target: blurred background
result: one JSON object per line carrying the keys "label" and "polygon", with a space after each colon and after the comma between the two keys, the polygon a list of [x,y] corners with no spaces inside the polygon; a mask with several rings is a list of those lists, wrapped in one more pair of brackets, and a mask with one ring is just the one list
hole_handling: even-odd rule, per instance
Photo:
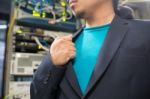
{"label": "blurred background", "polygon": [[[51,44],[56,37],[60,37],[65,35],[72,34],[84,25],[84,22],[80,20],[75,18],[69,8],[66,0],[0,0],[0,99],[30,99],[30,84],[32,80],[34,73],[40,64],[43,56],[45,55],[51,45]],[[119,6],[123,6],[130,9],[135,19],[150,20],[150,0],[120,0]],[[122,13],[127,13],[126,11]],[[117,8],[120,9],[122,8]]]}

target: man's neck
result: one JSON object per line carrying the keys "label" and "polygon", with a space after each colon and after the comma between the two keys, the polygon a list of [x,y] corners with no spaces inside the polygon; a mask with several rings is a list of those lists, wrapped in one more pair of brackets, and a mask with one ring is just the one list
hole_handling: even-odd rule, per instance
{"label": "man's neck", "polygon": [[115,13],[112,6],[106,5],[100,7],[99,8],[92,12],[90,16],[85,19],[86,21],[86,27],[93,27],[102,25],[106,24],[111,23],[114,18],[115,14]]}

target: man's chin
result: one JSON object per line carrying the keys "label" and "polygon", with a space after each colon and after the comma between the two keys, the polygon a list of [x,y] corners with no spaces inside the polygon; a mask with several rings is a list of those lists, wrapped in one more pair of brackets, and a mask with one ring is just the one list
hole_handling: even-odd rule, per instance
{"label": "man's chin", "polygon": [[73,13],[76,18],[80,18],[81,19],[85,18],[85,13],[83,12],[73,12]]}

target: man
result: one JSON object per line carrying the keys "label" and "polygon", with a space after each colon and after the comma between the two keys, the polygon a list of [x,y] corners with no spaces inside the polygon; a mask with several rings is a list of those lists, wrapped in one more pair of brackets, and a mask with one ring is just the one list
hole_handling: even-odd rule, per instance
{"label": "man", "polygon": [[69,0],[70,7],[76,17],[84,19],[86,23],[85,27],[78,32],[71,36],[67,36],[55,39],[55,40],[51,46],[49,54],[44,58],[41,65],[35,74],[33,81],[31,85],[31,99],[150,99],[150,41],[150,22],[135,20],[124,19],[115,14],[115,9],[114,11],[112,0]]}

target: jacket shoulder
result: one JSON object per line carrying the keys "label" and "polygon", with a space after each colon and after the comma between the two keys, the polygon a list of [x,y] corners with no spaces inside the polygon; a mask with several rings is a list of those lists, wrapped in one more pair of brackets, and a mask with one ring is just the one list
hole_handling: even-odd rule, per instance
{"label": "jacket shoulder", "polygon": [[136,28],[138,30],[142,29],[143,30],[144,29],[149,30],[150,33],[150,20],[143,20],[135,19],[133,20],[129,20],[130,24],[130,27]]}
{"label": "jacket shoulder", "polygon": [[129,25],[128,38],[132,39],[133,42],[134,40],[136,44],[134,45],[138,44],[142,44],[147,46],[147,48],[148,46],[150,51],[150,43],[149,45],[150,39],[150,21],[148,20],[128,20]]}

